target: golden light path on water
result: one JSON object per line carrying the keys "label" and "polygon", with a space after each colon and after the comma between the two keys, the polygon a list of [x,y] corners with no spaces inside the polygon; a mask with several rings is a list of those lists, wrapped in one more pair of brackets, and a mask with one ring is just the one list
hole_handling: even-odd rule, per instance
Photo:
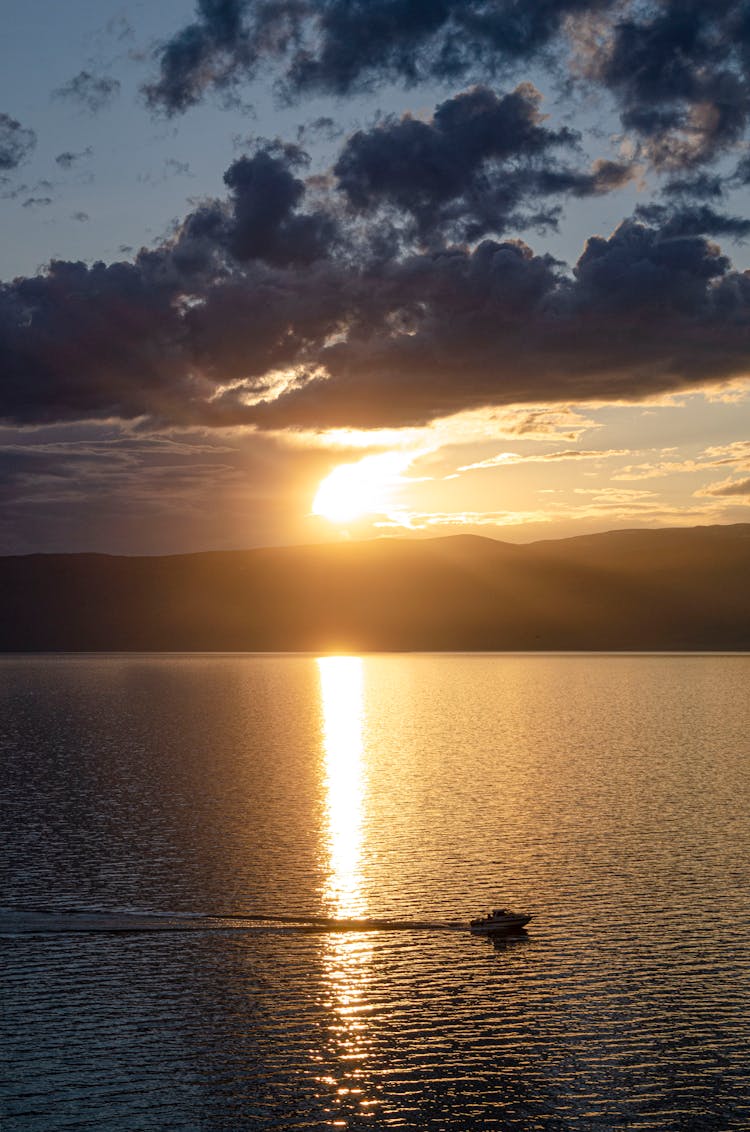
{"label": "golden light path on water", "polygon": [[320,674],[323,724],[323,743],[328,835],[329,869],[324,898],[332,917],[346,917],[361,914],[363,910],[360,867],[361,863],[363,804],[363,719],[364,711],[363,660],[357,657],[331,656],[317,659]]}
{"label": "golden light path on water", "polygon": [[[362,915],[367,911],[362,891],[361,868],[366,787],[364,741],[364,663],[361,657],[332,656],[317,659],[321,689],[323,764],[327,818],[328,872],[323,896],[329,915],[338,918]],[[330,994],[330,1043],[322,1057],[328,1068],[319,1081],[331,1089],[332,1123],[336,1125],[337,1100],[358,1098],[361,1117],[374,1119],[377,1103],[363,1091],[360,1073],[367,1056],[366,993],[372,948],[369,933],[332,933],[325,936],[324,979]]]}

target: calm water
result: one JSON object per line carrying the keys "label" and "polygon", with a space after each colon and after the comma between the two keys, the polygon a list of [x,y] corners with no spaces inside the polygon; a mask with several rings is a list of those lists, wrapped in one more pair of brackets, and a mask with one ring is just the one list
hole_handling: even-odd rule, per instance
{"label": "calm water", "polygon": [[[750,657],[424,655],[341,658],[230,656],[6,658],[0,661],[3,877],[2,1129],[12,1130],[429,1129],[737,1129],[750,1127],[750,885]],[[501,950],[464,932],[305,933],[277,925],[240,931],[85,933],[70,908],[118,912],[120,927],[136,912],[306,913],[462,921],[499,902],[535,913],[526,938]],[[65,930],[21,932],[33,907],[38,927]]]}

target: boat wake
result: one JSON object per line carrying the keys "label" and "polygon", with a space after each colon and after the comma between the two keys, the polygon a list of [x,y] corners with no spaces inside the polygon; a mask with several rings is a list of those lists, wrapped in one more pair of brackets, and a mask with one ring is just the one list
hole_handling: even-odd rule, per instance
{"label": "boat wake", "polygon": [[261,933],[282,932],[459,931],[468,931],[469,923],[461,921],[436,921],[377,918],[336,918],[308,915],[276,915],[224,912],[163,912],[74,908],[61,909],[48,907],[6,908],[0,909],[0,935],[81,933],[230,932]]}

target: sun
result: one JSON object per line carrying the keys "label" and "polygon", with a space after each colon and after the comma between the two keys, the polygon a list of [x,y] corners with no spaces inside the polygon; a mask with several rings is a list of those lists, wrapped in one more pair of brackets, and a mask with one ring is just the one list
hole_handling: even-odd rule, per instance
{"label": "sun", "polygon": [[371,514],[386,514],[390,508],[390,491],[400,480],[400,475],[414,458],[414,453],[388,452],[366,457],[355,464],[339,465],[321,482],[312,505],[312,512],[336,524],[344,524]]}

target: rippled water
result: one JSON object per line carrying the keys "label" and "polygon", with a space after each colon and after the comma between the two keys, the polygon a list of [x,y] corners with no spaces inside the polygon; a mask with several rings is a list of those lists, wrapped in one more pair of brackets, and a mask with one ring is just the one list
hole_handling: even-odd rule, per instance
{"label": "rippled water", "polygon": [[[3,871],[2,1130],[374,1129],[737,1129],[750,1127],[749,1023],[750,656],[621,656],[421,655],[320,659],[296,656],[10,657],[0,661]],[[73,928],[150,926],[142,915],[204,912],[463,921],[500,902],[534,914],[527,936],[500,949],[463,931],[305,932],[284,923],[172,921],[181,931],[80,931]]]}

